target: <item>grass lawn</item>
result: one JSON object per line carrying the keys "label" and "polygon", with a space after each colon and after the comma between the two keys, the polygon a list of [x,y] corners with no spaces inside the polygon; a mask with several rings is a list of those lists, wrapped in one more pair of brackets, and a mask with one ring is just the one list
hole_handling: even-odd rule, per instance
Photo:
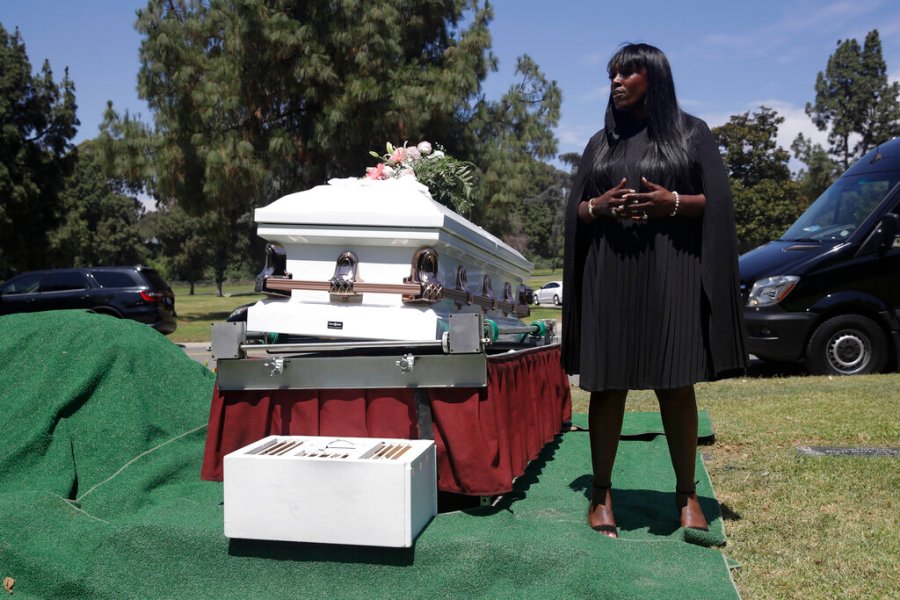
{"label": "grass lawn", "polygon": [[[697,385],[698,405],[709,412],[716,431],[716,444],[701,448],[725,517],[729,542],[722,552],[742,565],[733,575],[743,598],[893,598],[900,587],[900,571],[895,567],[900,553],[900,459],[885,457],[807,457],[798,455],[797,446],[897,446],[900,439],[900,375],[887,374],[841,378],[801,376],[736,379]],[[209,341],[209,324],[225,319],[234,307],[257,300],[250,283],[225,285],[226,297],[216,298],[213,286],[198,286],[193,297],[182,285],[175,288],[179,328],[170,338],[175,342]],[[657,410],[655,398],[650,392],[633,392],[628,401],[628,411]],[[560,309],[544,306],[533,309],[531,318],[560,318]],[[588,394],[573,388],[574,411],[587,412]],[[562,276],[548,271],[537,273],[529,283],[533,288]]]}
{"label": "grass lawn", "polygon": [[[716,444],[701,448],[724,516],[728,541],[722,552],[742,565],[733,575],[743,598],[894,598],[900,586],[900,572],[896,567],[900,549],[900,504],[897,493],[900,488],[900,459],[893,457],[810,457],[798,455],[797,446],[897,446],[900,438],[900,375],[887,374],[849,377],[796,377],[737,379],[697,385],[698,406],[708,411],[716,432]],[[651,392],[633,392],[628,398],[628,410],[659,410]],[[574,411],[587,412],[588,393],[573,390]]]}
{"label": "grass lawn", "polygon": [[244,304],[255,302],[266,296],[254,293],[254,285],[251,281],[224,285],[224,297],[215,296],[215,286],[210,284],[196,285],[194,295],[189,295],[189,287],[185,285],[172,285],[176,300],[176,307],[178,326],[175,332],[167,337],[176,343],[193,342],[208,342],[210,338],[210,327],[212,323],[224,321],[233,309]]}

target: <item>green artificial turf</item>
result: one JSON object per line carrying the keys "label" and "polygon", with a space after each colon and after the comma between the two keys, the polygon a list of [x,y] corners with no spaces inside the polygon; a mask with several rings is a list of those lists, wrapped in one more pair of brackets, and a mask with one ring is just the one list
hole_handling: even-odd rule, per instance
{"label": "green artificial turf", "polygon": [[5,415],[0,428],[0,576],[15,578],[14,598],[87,597],[271,598],[276,597],[345,598],[674,598],[737,598],[723,554],[705,546],[724,543],[721,519],[706,471],[698,460],[701,502],[712,527],[708,534],[687,535],[677,526],[673,495],[674,479],[662,435],[622,441],[614,475],[614,494],[621,539],[612,541],[586,527],[586,512],[590,482],[587,432],[573,431],[557,437],[517,482],[515,491],[490,508],[438,514],[409,549],[395,549],[229,540],[223,536],[222,485],[198,479],[213,375],[162,336],[138,324],[85,313],[0,316],[0,400]]}

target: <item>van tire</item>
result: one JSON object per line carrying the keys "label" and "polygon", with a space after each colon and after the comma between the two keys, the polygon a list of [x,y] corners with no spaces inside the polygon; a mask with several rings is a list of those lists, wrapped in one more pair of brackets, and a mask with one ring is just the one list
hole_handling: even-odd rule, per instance
{"label": "van tire", "polygon": [[887,345],[884,333],[877,323],[871,319],[860,315],[849,314],[832,317],[818,326],[810,338],[805,355],[807,367],[812,374],[821,375],[850,375],[874,373],[880,372],[884,368],[887,357]]}

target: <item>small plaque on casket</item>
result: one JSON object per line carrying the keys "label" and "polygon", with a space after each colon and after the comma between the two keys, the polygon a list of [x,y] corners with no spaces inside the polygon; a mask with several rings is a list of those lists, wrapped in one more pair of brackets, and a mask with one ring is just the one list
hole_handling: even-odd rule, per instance
{"label": "small plaque on casket", "polygon": [[434,442],[430,440],[296,436],[270,436],[224,456],[224,533],[230,538],[394,547],[410,547],[416,537],[437,512],[436,455]]}

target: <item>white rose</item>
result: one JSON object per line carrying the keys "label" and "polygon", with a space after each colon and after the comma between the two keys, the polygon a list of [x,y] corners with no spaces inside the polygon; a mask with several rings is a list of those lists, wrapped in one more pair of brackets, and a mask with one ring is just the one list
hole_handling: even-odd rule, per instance
{"label": "white rose", "polygon": [[387,165],[385,165],[382,171],[383,177],[385,179],[393,177],[395,174],[395,169]]}
{"label": "white rose", "polygon": [[432,154],[432,158],[441,158],[445,156],[444,152],[437,150]]}
{"label": "white rose", "polygon": [[426,141],[422,141],[416,147],[421,154],[421,155],[425,156],[429,155],[432,151],[432,147],[430,143]]}
{"label": "white rose", "polygon": [[408,148],[406,154],[406,161],[414,161],[419,160],[422,156],[420,152],[417,148]]}

